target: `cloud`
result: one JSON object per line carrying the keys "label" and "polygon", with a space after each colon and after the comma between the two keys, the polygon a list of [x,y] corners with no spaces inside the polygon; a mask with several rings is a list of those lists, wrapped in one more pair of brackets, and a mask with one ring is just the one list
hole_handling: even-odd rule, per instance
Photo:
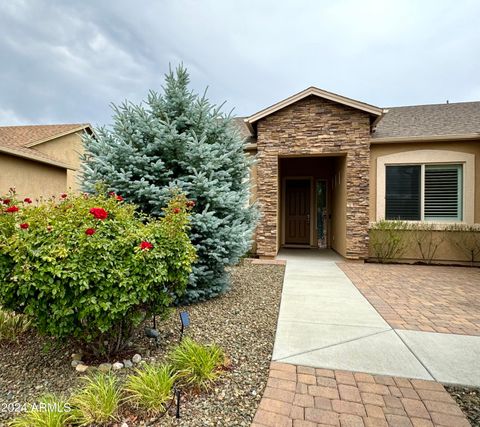
{"label": "cloud", "polygon": [[111,115],[109,104],[127,99],[140,103],[150,89],[160,90],[168,65],[182,62],[189,68],[193,88],[199,92],[209,85],[209,95],[216,104],[224,101],[240,115],[249,114],[307,87],[313,85],[381,106],[402,105],[478,99],[480,59],[477,51],[480,41],[476,18],[480,12],[480,3],[474,0],[448,1],[339,0],[335,1],[293,0],[280,2],[272,0],[235,2],[216,0],[113,1],[37,0],[25,1],[14,0],[0,3],[0,64],[0,121],[5,124],[9,120],[28,123],[76,122],[109,123]]}

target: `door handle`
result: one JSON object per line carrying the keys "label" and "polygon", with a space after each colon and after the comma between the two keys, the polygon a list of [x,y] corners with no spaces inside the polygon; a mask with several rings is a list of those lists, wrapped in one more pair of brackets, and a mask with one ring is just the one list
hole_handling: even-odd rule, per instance
{"label": "door handle", "polygon": [[307,217],[307,223],[310,223],[310,216],[308,213],[306,217]]}

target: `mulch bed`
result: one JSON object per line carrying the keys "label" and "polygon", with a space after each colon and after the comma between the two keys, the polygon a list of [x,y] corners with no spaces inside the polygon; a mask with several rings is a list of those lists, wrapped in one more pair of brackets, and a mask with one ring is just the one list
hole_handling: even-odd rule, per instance
{"label": "mulch bed", "polygon": [[456,386],[445,386],[446,389],[459,405],[464,413],[467,417],[472,427],[480,427],[480,388],[476,388]]}
{"label": "mulch bed", "polygon": [[[256,265],[245,259],[240,265],[230,269],[232,290],[216,299],[177,309],[168,320],[158,325],[161,335],[159,348],[140,333],[133,342],[132,354],[138,352],[148,361],[163,361],[166,351],[180,339],[180,326],[178,312],[185,310],[190,314],[191,324],[185,334],[202,343],[215,343],[223,347],[231,362],[231,369],[225,372],[209,393],[195,394],[182,394],[181,419],[177,420],[169,414],[156,421],[151,419],[146,422],[130,417],[123,419],[130,426],[142,425],[169,426],[250,426],[267,380],[276,327],[283,280],[284,267],[277,265]],[[4,345],[0,346],[0,426],[13,414],[4,410],[7,403],[34,403],[39,396],[47,392],[68,394],[77,386],[80,375],[70,365],[70,355],[77,350],[67,343],[60,343],[29,333],[23,336],[19,344]],[[122,369],[118,375],[124,376],[130,370]]]}

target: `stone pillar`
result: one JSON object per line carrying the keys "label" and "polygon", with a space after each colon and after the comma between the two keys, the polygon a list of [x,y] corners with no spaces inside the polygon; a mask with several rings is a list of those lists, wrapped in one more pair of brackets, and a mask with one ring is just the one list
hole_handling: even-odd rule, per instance
{"label": "stone pillar", "polygon": [[369,216],[369,152],[364,149],[351,151],[347,154],[346,175],[347,192],[346,209],[346,257],[350,259],[365,259],[368,255],[368,238]]}
{"label": "stone pillar", "polygon": [[271,258],[277,254],[277,241],[279,231],[277,225],[277,216],[279,205],[280,190],[278,187],[278,155],[273,151],[262,148],[258,150],[257,183],[257,198],[261,212],[261,217],[259,225],[257,229],[257,254],[261,257]]}

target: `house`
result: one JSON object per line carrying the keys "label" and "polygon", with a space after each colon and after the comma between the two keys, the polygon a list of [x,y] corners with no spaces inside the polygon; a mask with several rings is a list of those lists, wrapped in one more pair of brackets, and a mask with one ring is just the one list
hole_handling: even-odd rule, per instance
{"label": "house", "polygon": [[10,187],[15,187],[19,197],[29,197],[33,199],[47,198],[71,190],[78,190],[78,184],[77,180],[80,166],[80,156],[83,152],[82,136],[84,132],[93,133],[90,124],[60,124],[56,125],[13,126],[0,127],[0,195],[8,192]]}
{"label": "house", "polygon": [[[469,102],[387,108],[381,108],[316,88],[311,87],[237,122],[247,139],[246,151],[256,156],[257,162],[252,171],[253,191],[262,211],[262,217],[256,232],[256,252],[262,258],[272,258],[284,247],[331,248],[348,259],[366,259],[369,255],[369,228],[372,223],[384,219],[399,219],[407,221],[426,221],[438,224],[439,230],[451,223],[472,224],[480,222],[480,102]],[[444,249],[438,256],[445,260],[457,258],[453,249]]]}

